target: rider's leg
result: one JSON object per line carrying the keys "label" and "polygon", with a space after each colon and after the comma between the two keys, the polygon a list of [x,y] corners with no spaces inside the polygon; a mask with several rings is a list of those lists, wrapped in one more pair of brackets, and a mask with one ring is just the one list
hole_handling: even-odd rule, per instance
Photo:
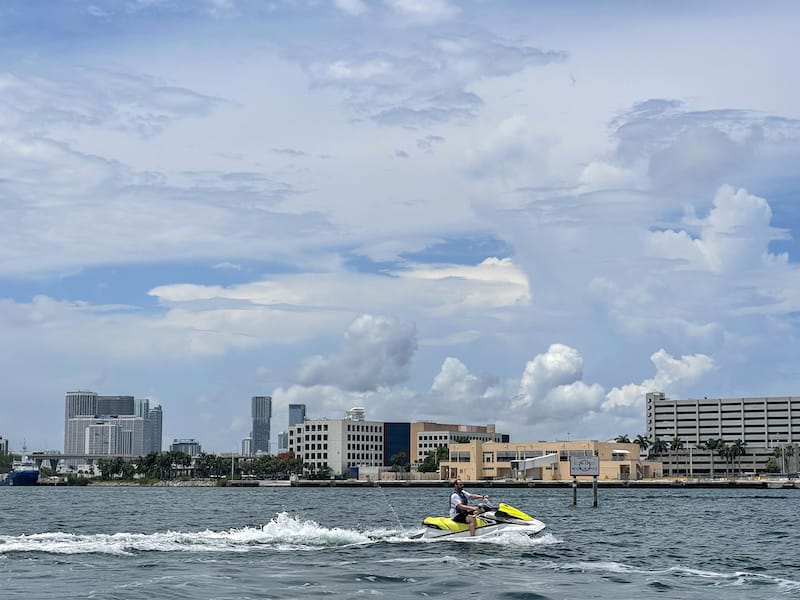
{"label": "rider's leg", "polygon": [[476,522],[476,516],[471,514],[466,517],[468,524],[469,524],[470,536],[474,536],[475,534]]}

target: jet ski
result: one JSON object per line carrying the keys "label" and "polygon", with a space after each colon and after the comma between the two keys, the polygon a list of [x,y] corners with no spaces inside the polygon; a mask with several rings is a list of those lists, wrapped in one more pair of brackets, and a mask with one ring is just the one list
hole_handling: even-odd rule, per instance
{"label": "jet ski", "polygon": [[[476,517],[476,523],[475,538],[492,536],[505,532],[517,532],[533,537],[546,528],[545,524],[541,521],[536,519],[508,504],[500,503],[496,508],[484,502],[478,505],[479,513]],[[417,539],[448,540],[470,538],[469,525],[464,523],[459,523],[448,517],[427,517],[423,520],[424,530],[413,537]]]}

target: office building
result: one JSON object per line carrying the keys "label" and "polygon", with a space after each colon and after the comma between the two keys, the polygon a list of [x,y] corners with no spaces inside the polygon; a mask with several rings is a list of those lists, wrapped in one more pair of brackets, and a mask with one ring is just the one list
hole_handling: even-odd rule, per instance
{"label": "office building", "polygon": [[404,454],[406,460],[401,464],[408,465],[411,461],[411,423],[405,422],[386,422],[384,425],[384,457],[383,462],[386,467],[393,464],[392,458]]}
{"label": "office building", "polygon": [[161,451],[162,421],[162,410],[160,406],[149,408],[149,399],[136,399],[132,396],[102,396],[90,391],[67,392],[65,399],[65,429],[64,454],[70,456],[103,455],[136,456]]}
{"label": "office building", "polygon": [[272,398],[269,396],[253,396],[251,400],[252,432],[251,430],[252,444],[252,454],[265,453],[269,453],[270,447],[270,422],[272,414]]}
{"label": "office building", "polygon": [[0,436],[0,456],[6,456],[8,453],[8,440]]}
{"label": "office building", "polygon": [[252,437],[244,437],[241,442],[241,456],[253,456],[252,441]]}
{"label": "office building", "polygon": [[507,434],[500,434],[496,433],[494,424],[489,424],[485,426],[454,424],[444,424],[432,422],[416,422],[410,424],[410,436],[411,448],[410,461],[415,464],[421,463],[431,451],[442,446],[448,446],[453,443],[470,440],[509,442],[511,437]]}
{"label": "office building", "polygon": [[328,467],[332,476],[340,476],[348,474],[352,468],[363,466],[384,466],[384,423],[346,418],[344,419],[323,419],[307,420],[288,429],[288,450],[310,467],[308,474],[322,473]]}
{"label": "office building", "polygon": [[676,474],[694,476],[707,476],[713,468],[718,474],[724,467],[717,452],[703,447],[709,440],[721,440],[729,446],[740,439],[745,445],[743,455],[737,458],[738,470],[752,472],[764,471],[768,460],[776,455],[776,449],[791,447],[791,454],[796,457],[800,436],[800,397],[783,396],[779,397],[709,398],[697,399],[669,399],[662,392],[646,394],[646,415],[647,437],[652,444],[658,438],[670,444],[675,438],[679,438],[681,448],[668,451],[664,458],[666,471]]}

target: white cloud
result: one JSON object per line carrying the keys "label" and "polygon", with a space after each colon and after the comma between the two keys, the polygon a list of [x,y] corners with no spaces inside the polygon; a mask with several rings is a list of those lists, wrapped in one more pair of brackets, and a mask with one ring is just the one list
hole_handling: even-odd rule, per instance
{"label": "white cloud", "polygon": [[445,0],[384,0],[387,5],[407,22],[416,24],[429,25],[442,21],[451,19],[459,13],[459,9]]}
{"label": "white cloud", "polygon": [[768,250],[768,244],[775,240],[786,239],[786,233],[771,226],[772,211],[764,199],[751,194],[743,189],[736,190],[728,185],[724,185],[716,193],[711,210],[707,218],[691,222],[701,233],[696,240],[686,231],[672,231],[654,232],[650,235],[649,246],[651,253],[655,256],[685,261],[687,267],[721,273],[740,272],[763,268],[766,264],[787,263],[788,256],[771,254]]}
{"label": "white cloud", "polygon": [[366,3],[361,0],[333,0],[335,7],[339,10],[351,16],[360,16],[366,14],[369,9]]}
{"label": "white cloud", "polygon": [[513,401],[513,409],[518,411],[518,416],[529,422],[543,423],[556,417],[560,420],[578,416],[599,407],[599,402],[602,397],[602,388],[596,384],[588,385],[581,381],[583,374],[583,360],[577,350],[562,344],[552,344],[546,353],[539,355],[527,363],[519,383],[518,392]]}
{"label": "white cloud", "polygon": [[662,348],[649,358],[657,369],[654,378],[647,379],[638,384],[627,384],[621,387],[616,387],[609,391],[601,408],[606,411],[613,411],[644,416],[644,400],[647,393],[654,392],[663,392],[668,394],[679,389],[675,386],[685,385],[695,381],[712,371],[715,367],[714,361],[711,357],[701,354],[683,356],[679,359],[674,358]]}

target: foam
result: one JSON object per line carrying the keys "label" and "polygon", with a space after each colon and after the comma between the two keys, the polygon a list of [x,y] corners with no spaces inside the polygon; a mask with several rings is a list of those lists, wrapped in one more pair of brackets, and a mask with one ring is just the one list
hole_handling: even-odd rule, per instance
{"label": "foam", "polygon": [[170,531],[144,534],[128,532],[86,535],[61,532],[53,532],[15,536],[0,536],[0,554],[15,552],[40,552],[56,554],[75,554],[98,553],[116,555],[127,555],[139,552],[247,552],[265,545],[277,550],[306,550],[374,543],[369,536],[353,530],[323,527],[312,521],[291,516],[286,513],[280,513],[264,526],[235,528],[224,531],[209,530],[193,532]]}

